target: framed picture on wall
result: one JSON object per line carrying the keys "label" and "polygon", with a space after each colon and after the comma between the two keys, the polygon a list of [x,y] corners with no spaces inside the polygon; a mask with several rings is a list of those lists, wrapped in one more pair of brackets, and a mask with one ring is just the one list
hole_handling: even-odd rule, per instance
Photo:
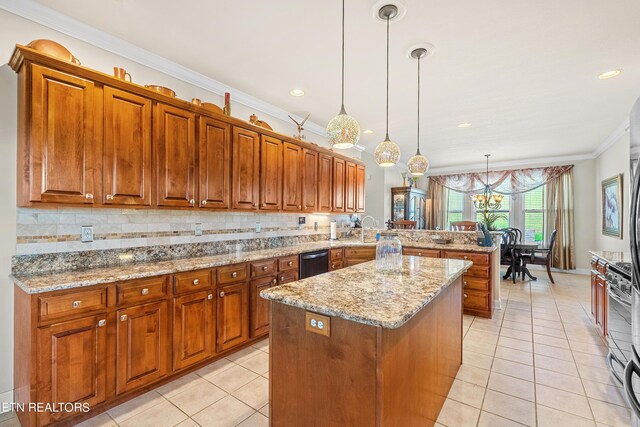
{"label": "framed picture on wall", "polygon": [[623,220],[622,216],[623,206],[622,192],[623,180],[623,175],[621,174],[602,181],[602,234],[608,236],[614,237],[622,239],[623,227]]}

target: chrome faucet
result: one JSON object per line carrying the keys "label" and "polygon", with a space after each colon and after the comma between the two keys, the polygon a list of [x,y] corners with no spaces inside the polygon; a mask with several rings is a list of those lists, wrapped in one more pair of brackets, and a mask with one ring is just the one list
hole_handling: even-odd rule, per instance
{"label": "chrome faucet", "polygon": [[370,216],[364,216],[361,222],[361,242],[365,243],[364,242],[365,222],[366,219],[370,219],[374,222],[372,222],[373,227],[378,227],[378,222],[374,217]]}

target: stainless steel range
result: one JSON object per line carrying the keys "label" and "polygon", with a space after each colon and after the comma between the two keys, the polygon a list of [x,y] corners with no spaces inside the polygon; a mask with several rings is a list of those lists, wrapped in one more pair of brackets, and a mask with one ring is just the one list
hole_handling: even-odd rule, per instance
{"label": "stainless steel range", "polygon": [[632,302],[631,263],[617,263],[610,265],[606,276],[608,299],[608,314],[607,323],[609,348],[608,361],[611,372],[619,383],[623,384],[624,368],[632,358]]}

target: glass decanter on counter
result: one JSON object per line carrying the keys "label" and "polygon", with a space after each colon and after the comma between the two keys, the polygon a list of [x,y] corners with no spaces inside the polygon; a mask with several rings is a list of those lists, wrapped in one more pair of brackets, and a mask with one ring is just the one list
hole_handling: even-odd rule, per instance
{"label": "glass decanter on counter", "polygon": [[380,234],[380,239],[376,246],[376,271],[380,273],[393,274],[400,274],[402,267],[402,245],[397,233],[390,231],[385,231]]}

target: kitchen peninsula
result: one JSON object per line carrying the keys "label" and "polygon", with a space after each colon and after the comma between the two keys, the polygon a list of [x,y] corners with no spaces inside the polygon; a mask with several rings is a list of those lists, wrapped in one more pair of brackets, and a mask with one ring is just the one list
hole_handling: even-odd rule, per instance
{"label": "kitchen peninsula", "polygon": [[401,426],[434,425],[462,361],[462,274],[472,266],[470,261],[405,256],[401,273],[397,276],[376,273],[374,261],[269,289],[260,293],[262,297],[271,300],[270,371],[271,426],[300,425]]}

